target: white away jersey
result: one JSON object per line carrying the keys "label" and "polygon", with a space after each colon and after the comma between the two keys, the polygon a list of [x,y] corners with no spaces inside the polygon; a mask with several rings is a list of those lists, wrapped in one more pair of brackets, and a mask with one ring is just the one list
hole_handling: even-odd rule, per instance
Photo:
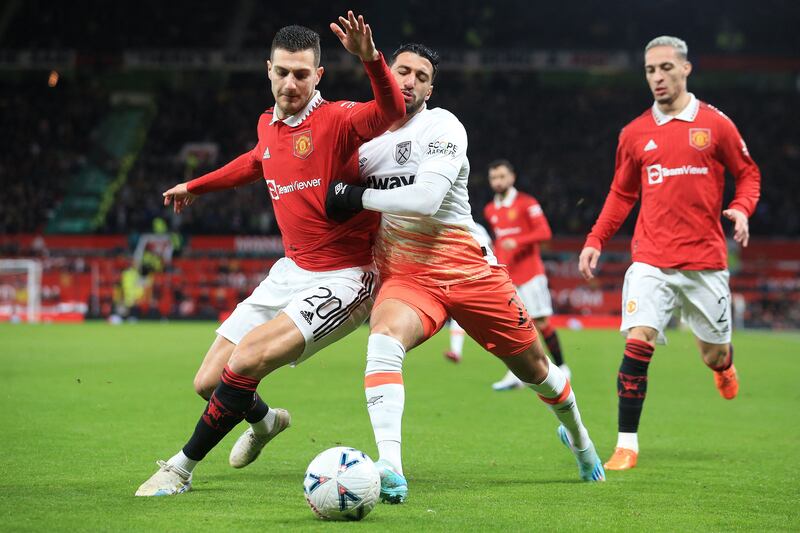
{"label": "white away jersey", "polygon": [[490,274],[489,261],[495,262],[485,238],[480,235],[472,218],[467,187],[470,166],[466,155],[467,137],[464,127],[453,114],[441,108],[430,109],[424,108],[398,130],[388,132],[359,147],[359,162],[361,178],[369,188],[388,189],[414,184],[416,176],[423,172],[432,172],[446,177],[452,184],[437,212],[432,217],[413,217],[383,214],[381,226],[374,249],[375,260],[384,280],[392,276],[411,276],[421,283],[431,285],[445,285],[477,279]]}

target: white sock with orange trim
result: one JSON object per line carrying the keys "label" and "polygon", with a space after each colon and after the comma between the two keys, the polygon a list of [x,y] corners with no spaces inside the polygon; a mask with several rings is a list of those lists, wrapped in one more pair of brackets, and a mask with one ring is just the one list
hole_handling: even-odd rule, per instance
{"label": "white sock with orange trim", "polygon": [[402,476],[401,443],[401,426],[405,395],[402,377],[402,367],[405,351],[401,342],[389,336],[380,334],[371,334],[368,341],[367,362],[365,374],[365,393],[368,411],[373,428],[380,459],[389,462]]}
{"label": "white sock with orange trim", "polygon": [[529,384],[530,388],[538,394],[541,400],[548,404],[553,412],[566,429],[572,443],[577,450],[585,450],[589,445],[590,441],[587,430],[582,423],[574,393],[565,374],[549,359],[549,371],[547,376],[541,384]]}
{"label": "white sock with orange trim", "polygon": [[451,320],[449,329],[450,335],[450,351],[459,355],[462,355],[465,338],[465,331],[455,320]]}

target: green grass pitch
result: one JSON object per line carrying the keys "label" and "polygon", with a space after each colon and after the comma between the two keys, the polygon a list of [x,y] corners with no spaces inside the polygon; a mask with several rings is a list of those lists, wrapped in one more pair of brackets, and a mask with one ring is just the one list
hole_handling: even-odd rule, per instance
{"label": "green grass pitch", "polygon": [[[0,399],[0,531],[260,531],[287,530],[428,531],[486,530],[503,531],[771,531],[800,529],[800,464],[797,447],[800,442],[800,335],[741,331],[734,336],[741,387],[738,399],[726,402],[718,394],[689,334],[672,331],[669,346],[656,349],[640,435],[642,450],[638,467],[631,472],[609,472],[606,484],[591,485],[578,482],[573,456],[556,440],[556,419],[529,390],[494,393],[489,384],[503,375],[501,364],[468,340],[464,361],[456,366],[440,356],[448,341],[443,333],[407,356],[405,369],[404,464],[411,489],[408,503],[398,506],[379,505],[363,522],[347,524],[319,522],[307,507],[301,490],[305,467],[318,452],[335,445],[355,446],[374,456],[376,452],[363,397],[363,364],[367,334],[365,328],[296,368],[283,368],[263,381],[259,389],[268,404],[290,409],[293,426],[268,446],[259,461],[243,470],[229,468],[226,458],[239,427],[195,471],[194,492],[172,498],[133,498],[135,488],[156,470],[155,460],[169,458],[186,440],[205,404],[192,392],[192,375],[213,338],[214,324],[128,324],[117,327],[92,323],[84,325],[0,325]],[[615,375],[624,343],[615,331],[562,331],[561,338],[584,419],[604,460],[613,449],[616,435]]]}

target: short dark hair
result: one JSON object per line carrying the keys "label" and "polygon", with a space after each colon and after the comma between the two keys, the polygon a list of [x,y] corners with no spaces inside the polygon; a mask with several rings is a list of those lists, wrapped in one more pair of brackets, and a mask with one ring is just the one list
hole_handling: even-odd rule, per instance
{"label": "short dark hair", "polygon": [[291,25],[280,28],[272,41],[270,53],[271,58],[276,49],[283,49],[289,52],[296,52],[313,49],[315,66],[319,66],[321,53],[320,41],[320,37],[318,33],[306,27],[298,25]]}
{"label": "short dark hair", "polygon": [[440,57],[438,53],[432,49],[420,43],[407,43],[402,45],[392,53],[389,64],[394,64],[396,59],[401,53],[408,52],[418,55],[428,60],[431,64],[433,68],[432,76],[432,80],[435,78],[438,71],[438,65],[440,61]]}
{"label": "short dark hair", "polygon": [[500,158],[502,159],[497,159],[490,162],[488,166],[489,170],[502,166],[506,166],[509,170],[511,172],[515,174],[516,173],[514,167],[508,159],[504,159]]}

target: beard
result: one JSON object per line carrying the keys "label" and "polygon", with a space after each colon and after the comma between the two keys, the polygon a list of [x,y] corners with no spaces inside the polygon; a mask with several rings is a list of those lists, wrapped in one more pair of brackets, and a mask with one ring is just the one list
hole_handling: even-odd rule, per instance
{"label": "beard", "polygon": [[417,100],[416,99],[406,104],[406,116],[410,116],[414,114],[419,111],[425,102],[424,98],[421,98]]}

